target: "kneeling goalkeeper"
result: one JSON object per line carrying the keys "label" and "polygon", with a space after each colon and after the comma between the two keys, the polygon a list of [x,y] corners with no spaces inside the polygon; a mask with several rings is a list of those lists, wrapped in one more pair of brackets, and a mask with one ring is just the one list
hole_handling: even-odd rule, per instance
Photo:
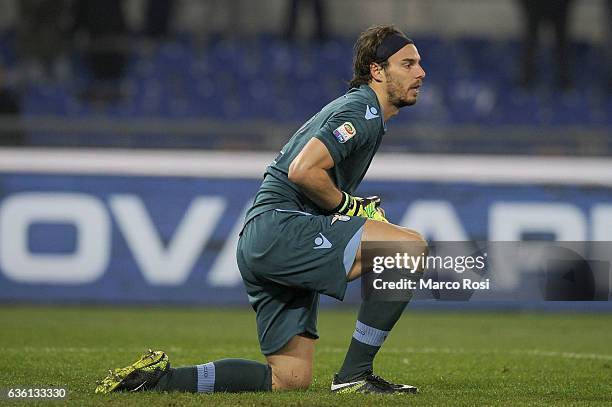
{"label": "kneeling goalkeeper", "polygon": [[[426,243],[417,232],[388,223],[377,198],[361,198],[353,196],[382,140],[388,119],[397,114],[400,108],[416,103],[425,72],[420,64],[420,56],[413,42],[392,26],[376,26],[363,32],[354,46],[354,72],[349,91],[323,108],[297,131],[266,170],[264,180],[246,217],[237,250],[237,259],[251,305],[255,309],[260,346],[268,364],[240,359],[226,359],[188,367],[170,368],[165,352],[149,352],[131,366],[113,371],[95,390],[102,393],[123,390],[142,390],[208,392],[232,392],[306,389],[311,383],[315,342],[318,337],[316,322],[320,293],[343,300],[348,282],[361,276],[361,244],[368,241],[410,242],[416,257],[426,249]],[[418,391],[414,386],[389,382],[373,373],[373,361],[379,349],[404,310],[407,302],[364,301],[360,307],[355,329],[344,362],[330,384],[332,392],[391,393],[409,393]]]}

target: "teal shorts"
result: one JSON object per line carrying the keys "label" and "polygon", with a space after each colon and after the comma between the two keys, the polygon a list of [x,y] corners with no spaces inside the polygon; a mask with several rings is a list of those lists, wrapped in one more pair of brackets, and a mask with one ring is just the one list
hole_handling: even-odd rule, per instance
{"label": "teal shorts", "polygon": [[276,209],[262,213],[246,224],[239,240],[237,250],[237,260],[250,302],[256,313],[257,327],[261,350],[265,356],[279,351],[294,335],[303,335],[318,338],[316,327],[319,293],[343,300],[347,285],[346,275],[350,271],[357,253],[366,218],[341,215],[315,215],[293,210]]}

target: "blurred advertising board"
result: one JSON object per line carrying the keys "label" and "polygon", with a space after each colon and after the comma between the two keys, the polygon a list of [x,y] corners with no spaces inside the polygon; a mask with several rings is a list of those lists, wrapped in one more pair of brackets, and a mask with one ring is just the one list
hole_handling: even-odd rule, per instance
{"label": "blurred advertising board", "polygon": [[[248,304],[235,261],[235,246],[245,212],[260,183],[263,170],[275,153],[211,153],[80,151],[5,151],[0,152],[0,301],[80,301],[105,303]],[[524,166],[492,157],[471,159],[462,164],[464,158],[431,159],[439,165],[424,169],[418,157],[381,155],[373,165],[372,172],[359,189],[362,195],[380,195],[390,221],[419,231],[433,242],[484,242],[479,248],[494,247],[486,242],[551,241],[577,242],[578,248],[560,245],[598,263],[597,275],[586,283],[596,285],[594,300],[608,301],[610,261],[612,232],[612,177],[602,177],[601,172],[612,174],[612,164],[606,161],[573,164],[597,165],[595,176],[572,170],[573,175],[554,174],[571,163],[533,159],[525,164],[534,173],[530,180]],[[538,301],[537,294],[525,297],[525,284],[554,284],[543,280],[541,258],[538,265],[523,263],[491,271],[495,288],[507,299]],[[463,299],[459,297],[434,295],[416,295],[423,300]],[[581,297],[558,298],[542,292],[541,300],[585,300]],[[359,284],[353,283],[347,299],[359,299]],[[579,280],[573,274],[561,273],[560,278]],[[516,167],[516,179],[509,171]]]}

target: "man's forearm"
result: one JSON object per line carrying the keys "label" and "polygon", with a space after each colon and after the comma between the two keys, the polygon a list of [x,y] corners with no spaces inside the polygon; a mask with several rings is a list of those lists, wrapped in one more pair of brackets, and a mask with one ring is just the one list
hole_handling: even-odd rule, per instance
{"label": "man's forearm", "polygon": [[298,186],[303,193],[320,208],[329,212],[338,212],[346,215],[363,217],[384,222],[388,222],[384,212],[380,206],[380,198],[377,196],[371,196],[366,198],[354,197],[346,193],[339,190],[335,185],[326,170],[322,169],[313,169],[302,172],[299,177],[294,176],[289,179]]}
{"label": "man's forearm", "polygon": [[342,200],[342,192],[337,188],[326,170],[317,168],[313,168],[303,173],[299,178],[292,180],[306,196],[322,209],[331,211],[339,205]]}

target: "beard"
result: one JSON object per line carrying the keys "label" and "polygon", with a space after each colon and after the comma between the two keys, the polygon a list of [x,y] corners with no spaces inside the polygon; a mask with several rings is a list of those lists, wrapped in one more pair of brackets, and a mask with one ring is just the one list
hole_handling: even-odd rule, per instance
{"label": "beard", "polygon": [[408,91],[405,91],[397,80],[393,77],[387,74],[389,81],[387,84],[387,93],[389,102],[394,106],[399,109],[406,106],[410,106],[416,104],[417,98],[408,96]]}

